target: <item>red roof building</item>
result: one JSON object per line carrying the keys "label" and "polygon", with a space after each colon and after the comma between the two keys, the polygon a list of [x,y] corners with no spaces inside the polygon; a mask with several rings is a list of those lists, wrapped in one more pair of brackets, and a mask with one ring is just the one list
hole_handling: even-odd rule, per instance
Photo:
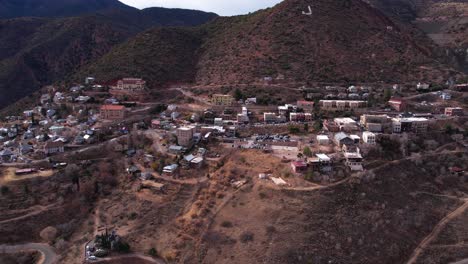
{"label": "red roof building", "polygon": [[391,107],[395,110],[399,112],[401,112],[405,110],[406,106],[406,102],[401,98],[391,98],[388,102]]}
{"label": "red roof building", "polygon": [[102,119],[115,120],[120,120],[124,118],[125,116],[125,107],[120,105],[103,105],[100,110],[100,114]]}
{"label": "red roof building", "polygon": [[298,173],[303,172],[307,170],[307,164],[303,161],[293,161],[291,164],[292,170],[296,173]]}

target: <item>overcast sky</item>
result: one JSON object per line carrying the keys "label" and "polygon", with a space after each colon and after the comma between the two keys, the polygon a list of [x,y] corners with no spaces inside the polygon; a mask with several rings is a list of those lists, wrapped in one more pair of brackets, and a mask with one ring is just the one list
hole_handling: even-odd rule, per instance
{"label": "overcast sky", "polygon": [[283,0],[120,0],[121,2],[138,8],[155,7],[181,8],[202,10],[216,13],[223,16],[227,16],[245,14],[259,10],[264,8],[271,7]]}

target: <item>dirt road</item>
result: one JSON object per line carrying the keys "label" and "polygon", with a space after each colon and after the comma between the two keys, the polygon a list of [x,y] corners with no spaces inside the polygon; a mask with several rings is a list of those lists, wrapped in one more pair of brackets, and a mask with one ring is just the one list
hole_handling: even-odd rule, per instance
{"label": "dirt road", "polygon": [[29,244],[13,245],[0,245],[0,253],[15,253],[27,251],[36,251],[40,253],[41,253],[41,258],[38,263],[39,264],[56,264],[58,259],[56,254],[53,248],[46,244],[34,243],[27,243]]}
{"label": "dirt road", "polygon": [[463,200],[465,201],[463,205],[462,205],[442,219],[435,227],[430,234],[423,239],[413,252],[413,253],[407,263],[407,264],[411,264],[416,263],[417,260],[420,255],[427,247],[440,233],[450,221],[462,214],[468,207],[468,199]]}
{"label": "dirt road", "polygon": [[[165,262],[161,259],[156,259],[140,254],[133,253],[135,254],[130,254],[112,257],[100,258],[96,261],[92,261],[91,263],[112,263],[122,260],[122,263],[137,263],[136,259],[142,260],[142,263],[146,263],[165,264]],[[128,260],[126,261],[123,260]]]}

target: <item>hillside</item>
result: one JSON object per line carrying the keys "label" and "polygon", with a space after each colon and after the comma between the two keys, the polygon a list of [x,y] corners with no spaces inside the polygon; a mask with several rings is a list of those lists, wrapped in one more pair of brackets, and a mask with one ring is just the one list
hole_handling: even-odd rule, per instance
{"label": "hillside", "polygon": [[371,4],[382,11],[389,16],[397,20],[406,23],[410,23],[418,28],[422,31],[443,49],[450,62],[465,72],[468,72],[468,62],[467,58],[468,40],[468,2],[461,0],[421,0],[417,1],[403,0],[394,1],[374,0],[368,0]]}
{"label": "hillside", "polygon": [[6,106],[46,85],[62,80],[82,66],[99,58],[105,54],[114,46],[121,43],[139,32],[153,26],[187,26],[198,25],[214,18],[215,14],[189,10],[156,8],[152,8],[143,11],[133,10],[114,10],[104,13],[64,18],[21,18],[0,20],[0,107]]}
{"label": "hillside", "polygon": [[89,13],[93,13],[101,11],[106,11],[114,9],[128,10],[135,9],[115,0],[36,0],[0,0],[0,18],[32,17],[30,16],[39,17],[59,17],[74,16]]}
{"label": "hillside", "polygon": [[[217,19],[196,29],[197,35],[202,37],[197,45],[184,46],[178,50],[185,54],[196,54],[196,67],[180,68],[191,65],[175,58],[173,64],[165,64],[161,71],[173,72],[174,68],[195,77],[190,80],[200,84],[224,84],[257,82],[265,76],[284,76],[285,80],[295,82],[320,81],[356,81],[371,82],[375,81],[394,82],[415,81],[443,76],[445,71],[438,69],[444,67],[432,59],[434,55],[431,41],[424,42],[414,38],[411,33],[395,24],[381,13],[360,0],[344,1],[316,1],[312,6],[313,16],[302,15],[309,2],[302,0],[288,0],[270,9],[260,11],[250,15]],[[153,75],[153,68],[161,68],[160,61],[165,61],[172,53],[167,54],[147,45],[138,45],[138,43],[151,42],[156,47],[166,41],[160,34],[171,34],[169,29],[163,32],[157,31],[149,31],[139,35],[135,39],[115,48],[101,60],[87,67],[75,78],[81,78],[86,74],[92,74],[102,80],[109,80],[138,73],[156,86],[164,83],[181,81],[177,75],[167,76]],[[139,63],[128,64],[136,57],[153,58]],[[176,45],[183,43],[188,39],[176,39]],[[112,65],[117,71],[110,71],[108,65]]]}

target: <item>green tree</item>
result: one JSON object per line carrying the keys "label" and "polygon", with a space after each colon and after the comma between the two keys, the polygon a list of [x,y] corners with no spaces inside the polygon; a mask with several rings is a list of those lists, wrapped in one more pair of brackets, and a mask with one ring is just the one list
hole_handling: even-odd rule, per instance
{"label": "green tree", "polygon": [[309,125],[310,124],[306,123],[304,125],[304,131],[307,132],[309,131]]}
{"label": "green tree", "polygon": [[384,100],[385,102],[389,101],[392,95],[392,93],[391,89],[388,89],[388,88],[384,90]]}
{"label": "green tree", "polygon": [[311,150],[307,145],[305,148],[304,146],[303,152],[305,156],[310,157],[314,154],[312,152]]}
{"label": "green tree", "polygon": [[234,92],[234,97],[236,101],[238,101],[242,99],[243,99],[244,96],[242,92],[238,87]]}
{"label": "green tree", "polygon": [[151,248],[148,252],[149,255],[153,257],[156,257],[157,256],[157,252],[155,248],[153,248],[155,247]]}

